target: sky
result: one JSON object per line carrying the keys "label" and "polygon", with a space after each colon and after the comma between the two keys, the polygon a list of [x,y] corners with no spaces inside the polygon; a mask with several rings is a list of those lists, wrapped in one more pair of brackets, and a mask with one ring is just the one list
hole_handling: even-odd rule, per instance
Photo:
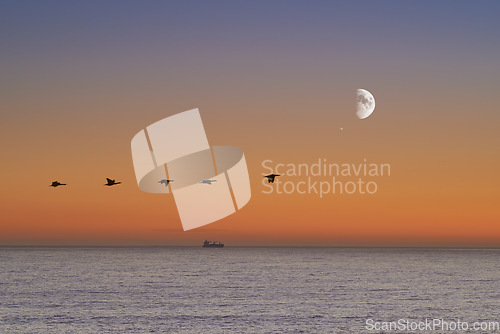
{"label": "sky", "polygon": [[[500,176],[500,110],[497,103],[500,84],[500,3],[493,1],[369,1],[364,2],[300,1],[189,1],[177,2],[95,1],[75,2],[53,1],[3,1],[0,6],[0,129],[2,158],[0,168],[0,245],[201,245],[204,239],[219,240],[230,246],[401,246],[500,247]],[[202,228],[184,232],[172,196],[140,192],[136,182],[130,150],[131,138],[140,130],[160,119],[198,107],[211,145],[237,146],[245,152],[253,194],[250,203],[234,214]],[[315,163],[320,159],[339,164],[384,163],[391,165],[391,175],[365,179],[377,183],[377,193],[365,194],[265,194],[263,161],[286,164]],[[355,95],[358,88],[368,89],[376,99],[374,114],[362,120],[356,118]],[[304,181],[304,176],[281,176],[274,185]],[[103,187],[106,176],[123,182],[119,186]],[[54,179],[69,185],[64,187],[48,187]],[[332,181],[328,175],[313,180]]]}

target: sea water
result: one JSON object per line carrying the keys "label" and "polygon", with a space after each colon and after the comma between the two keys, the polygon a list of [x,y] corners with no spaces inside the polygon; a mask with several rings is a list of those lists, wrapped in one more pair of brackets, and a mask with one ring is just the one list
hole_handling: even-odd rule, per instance
{"label": "sea water", "polygon": [[[0,333],[368,333],[383,332],[367,328],[368,323],[396,322],[400,320],[418,323],[430,318],[452,322],[465,321],[471,326],[475,322],[500,321],[500,249],[408,249],[386,248],[324,248],[226,247],[221,249],[196,247],[90,247],[86,248],[64,247],[2,247],[0,251]],[[418,333],[445,332],[423,330]],[[491,330],[480,333],[496,333],[500,331]]]}

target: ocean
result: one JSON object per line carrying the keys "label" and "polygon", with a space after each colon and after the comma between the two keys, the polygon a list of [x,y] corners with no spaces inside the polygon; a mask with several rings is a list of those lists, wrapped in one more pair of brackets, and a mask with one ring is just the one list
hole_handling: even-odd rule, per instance
{"label": "ocean", "polygon": [[[222,249],[195,247],[1,247],[0,252],[0,333],[392,333],[462,333],[500,333],[494,329],[475,331],[470,329],[473,325],[500,321],[500,249],[422,249],[388,248],[226,247]],[[412,325],[437,320],[455,324],[459,321],[467,323],[469,330],[408,330]],[[383,330],[391,322],[408,325],[407,329]]]}

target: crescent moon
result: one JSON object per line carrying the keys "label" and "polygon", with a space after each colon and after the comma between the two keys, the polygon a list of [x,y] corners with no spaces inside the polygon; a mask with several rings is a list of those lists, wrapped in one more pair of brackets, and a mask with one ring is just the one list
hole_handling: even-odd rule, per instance
{"label": "crescent moon", "polygon": [[356,94],[356,102],[357,110],[356,114],[359,119],[364,119],[371,115],[373,112],[375,108],[375,99],[373,95],[368,91],[364,89],[357,89]]}

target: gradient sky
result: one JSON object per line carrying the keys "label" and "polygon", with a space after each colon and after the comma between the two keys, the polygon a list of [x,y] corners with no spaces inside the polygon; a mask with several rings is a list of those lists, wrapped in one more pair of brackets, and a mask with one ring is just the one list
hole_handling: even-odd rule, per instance
{"label": "gradient sky", "polygon": [[[497,103],[500,85],[500,3],[496,1],[469,2],[453,1],[375,1],[334,3],[330,1],[184,1],[180,2],[94,1],[3,1],[0,5],[0,91],[1,139],[0,245],[200,245],[205,238],[224,241],[227,245],[429,246],[500,246],[500,176],[500,109]],[[148,194],[137,189],[129,145],[134,134],[155,121],[192,108],[199,108],[211,145],[235,145],[245,152],[252,185],[252,201],[235,214],[201,229],[183,232],[172,196]],[[375,195],[310,195],[262,194],[263,159],[281,163],[314,163],[320,158],[339,163],[375,162],[391,164],[391,176],[377,179],[378,191]],[[362,87],[374,93],[377,105],[373,115],[362,121],[355,117],[355,90]],[[103,187],[107,176],[124,182],[118,187]],[[54,180],[70,184],[66,187],[47,187]]]}

